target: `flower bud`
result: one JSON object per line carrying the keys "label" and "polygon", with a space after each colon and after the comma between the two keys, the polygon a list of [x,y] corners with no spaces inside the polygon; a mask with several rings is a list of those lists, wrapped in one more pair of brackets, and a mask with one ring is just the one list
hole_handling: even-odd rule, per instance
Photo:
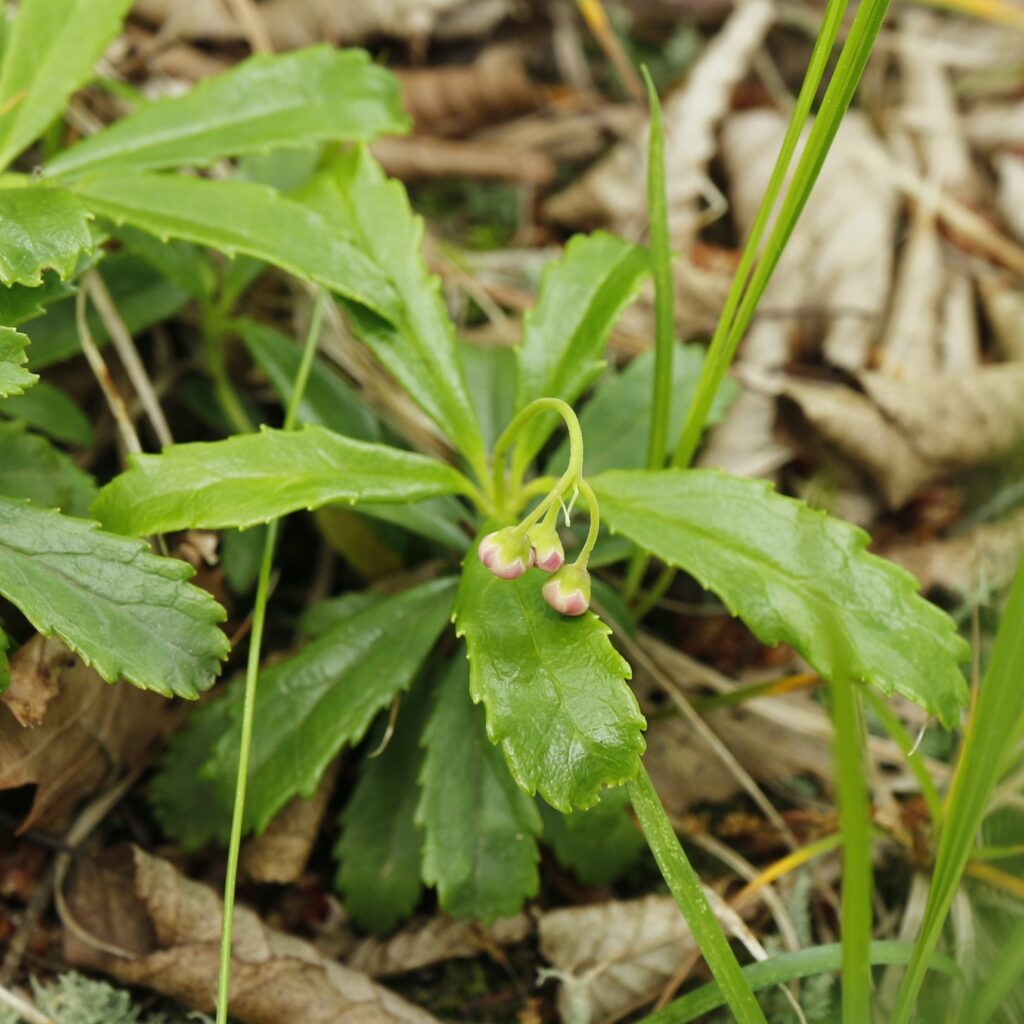
{"label": "flower bud", "polygon": [[551,607],[562,614],[570,616],[577,616],[583,614],[590,607],[591,583],[589,572],[585,568],[576,564],[562,566],[544,585],[542,589],[544,598]]}
{"label": "flower bud", "polygon": [[495,575],[503,579],[514,579],[524,574],[532,563],[532,550],[529,540],[513,526],[489,534],[482,539],[478,548],[478,555],[482,563]]}
{"label": "flower bud", "polygon": [[532,546],[534,565],[546,572],[552,573],[560,569],[563,565],[565,560],[563,547],[554,526],[540,523],[530,529],[527,533],[527,537]]}

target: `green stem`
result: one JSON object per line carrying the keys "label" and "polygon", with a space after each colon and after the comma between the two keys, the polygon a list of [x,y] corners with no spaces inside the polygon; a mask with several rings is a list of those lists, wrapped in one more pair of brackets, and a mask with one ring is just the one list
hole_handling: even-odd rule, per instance
{"label": "green stem", "polygon": [[[269,524],[264,544],[257,585],[247,661],[236,784],[224,890],[221,946],[219,964],[216,1024],[226,1024],[228,1019],[232,949],[232,930],[240,846],[244,824],[244,814],[252,741],[255,700],[262,642],[269,596],[270,580],[280,520],[275,519]],[[310,372],[320,333],[327,293],[319,292],[315,303],[302,357],[286,412],[284,429],[289,430],[294,427],[300,403]]]}
{"label": "green stem", "polygon": [[842,991],[843,1021],[847,1024],[860,1024],[871,1020],[870,1003],[871,984],[870,949],[872,934],[872,879],[870,810],[863,755],[864,735],[858,691],[855,684],[845,672],[839,672],[831,683],[832,712],[834,721],[837,792],[843,848],[841,911],[842,933]]}
{"label": "green stem", "polygon": [[689,408],[673,460],[674,465],[685,468],[691,464],[704,429],[714,398],[731,363],[742,333],[733,331],[734,324],[741,320],[737,315],[763,237],[829,60],[847,5],[847,0],[830,0],[812,54],[805,77],[764,196],[754,222],[716,327],[694,399]]}
{"label": "green stem", "polygon": [[647,453],[647,469],[661,469],[665,464],[672,381],[672,368],[675,339],[675,296],[667,208],[664,159],[664,138],[661,109],[657,91],[646,67],[641,67],[647,90],[650,108],[650,126],[648,160],[648,193],[649,227],[655,290],[655,359],[650,426]]}
{"label": "green stem", "polygon": [[600,514],[598,502],[592,488],[584,479],[580,477],[578,484],[581,493],[588,504],[589,518],[588,534],[575,563],[585,568],[597,541],[600,530]]}
{"label": "green stem", "polygon": [[[552,492],[556,499],[582,475],[583,459],[583,437],[580,425],[575,413],[567,403],[559,399],[541,398],[533,401],[517,414],[495,443],[492,456],[493,491],[495,499],[495,511],[499,513],[505,512],[505,456],[520,429],[534,417],[545,412],[554,412],[564,420],[569,434],[570,446],[569,465]],[[546,511],[551,501],[544,501],[539,507]]]}
{"label": "green stem", "polygon": [[[665,463],[671,398],[675,336],[675,294],[667,208],[664,157],[664,134],[661,108],[657,91],[645,65],[641,70],[647,90],[650,113],[648,153],[648,214],[655,296],[655,360],[646,464],[648,469],[662,469]],[[623,594],[626,602],[632,602],[638,594],[650,557],[639,548],[634,548],[627,571]]]}
{"label": "green stem", "polygon": [[765,1017],[717,919],[708,902],[698,877],[683,850],[646,770],[641,766],[638,776],[629,786],[630,798],[643,832],[660,869],[688,924],[738,1024],[766,1024]]}

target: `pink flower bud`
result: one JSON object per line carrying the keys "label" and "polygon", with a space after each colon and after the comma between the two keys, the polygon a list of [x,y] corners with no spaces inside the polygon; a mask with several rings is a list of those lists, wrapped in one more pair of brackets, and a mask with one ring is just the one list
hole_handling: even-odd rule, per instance
{"label": "pink flower bud", "polygon": [[527,536],[532,546],[534,565],[546,572],[552,573],[560,569],[564,563],[564,551],[556,530],[553,526],[546,526],[542,523],[533,527],[528,531]]}
{"label": "pink flower bud", "polygon": [[517,578],[525,573],[532,563],[532,551],[529,541],[512,526],[489,534],[482,539],[478,548],[478,555],[481,561],[492,573],[500,578],[509,580]]}
{"label": "pink flower bud", "polygon": [[580,616],[589,608],[591,592],[591,583],[589,574],[586,569],[575,564],[564,566],[545,583],[542,589],[544,598],[551,607],[562,614],[570,616]]}

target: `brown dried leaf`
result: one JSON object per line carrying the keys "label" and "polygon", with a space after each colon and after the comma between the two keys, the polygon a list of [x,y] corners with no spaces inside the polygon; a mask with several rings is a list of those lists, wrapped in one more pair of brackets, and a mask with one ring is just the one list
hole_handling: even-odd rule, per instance
{"label": "brown dried leaf", "polygon": [[[513,10],[510,0],[376,0],[372,4],[359,0],[265,0],[256,7],[274,50],[289,50],[326,40],[342,45],[351,45],[379,35],[387,35],[410,40],[424,39],[434,34],[450,37],[473,37],[492,28]],[[135,14],[150,23],[161,26],[161,36],[166,39],[198,39],[224,42],[245,40],[243,29],[224,0],[136,0]]]}
{"label": "brown dried leaf", "polygon": [[1008,360],[1024,361],[1024,291],[1016,287],[1013,279],[1001,274],[989,274],[979,279],[979,290],[988,321],[998,347]]}
{"label": "brown dried leaf", "polygon": [[32,698],[27,716],[43,711],[39,725],[26,729],[8,708],[0,709],[0,790],[30,785],[37,786],[32,807],[21,828],[48,827],[69,812],[82,798],[109,784],[129,767],[139,764],[149,749],[169,732],[177,715],[173,703],[160,696],[124,683],[108,685],[55,638],[36,637],[23,646],[11,660],[12,688],[22,692],[35,687],[35,679],[47,680],[40,686],[56,685],[58,693],[49,700]]}
{"label": "brown dried leaf", "polygon": [[420,134],[410,137],[388,137],[377,140],[370,149],[389,175],[407,182],[428,178],[455,177],[513,182],[537,186],[546,185],[553,181],[558,171],[554,163],[545,153],[516,150],[506,146],[489,143],[441,138]]}
{"label": "brown dried leaf", "polygon": [[859,378],[865,394],[840,386],[785,380],[777,385],[779,393],[793,402],[806,422],[837,452],[865,470],[874,479],[890,508],[901,506],[927,483],[950,477],[958,471],[997,460],[1017,449],[1024,437],[1024,403],[1020,399],[1024,385],[1024,364],[985,366],[972,373],[955,376],[931,375],[896,380],[880,373],[862,373]]}
{"label": "brown dried leaf", "polygon": [[1024,547],[1024,510],[998,521],[979,525],[956,537],[920,542],[905,542],[888,547],[881,554],[912,572],[919,580],[923,590],[940,588],[951,593],[976,594],[981,590],[999,590],[1010,582]]}
{"label": "brown dried leaf", "polygon": [[370,937],[362,940],[346,958],[348,965],[374,978],[403,973],[455,958],[471,958],[496,947],[511,945],[525,940],[533,931],[533,922],[525,913],[512,918],[502,919],[488,927],[439,915],[424,921],[411,923],[389,938]]}
{"label": "brown dried leaf", "polygon": [[304,871],[320,829],[337,776],[339,764],[336,760],[325,772],[312,798],[295,797],[276,815],[263,833],[247,840],[241,853],[241,870],[245,876],[256,882],[274,884],[290,884],[298,880]]}
{"label": "brown dried leaf", "polygon": [[656,991],[673,976],[685,957],[695,949],[695,941],[672,896],[649,896],[638,900],[602,903],[578,908],[561,909],[542,914],[538,926],[541,951],[561,983],[558,999],[561,1020],[581,1024],[607,1018]]}
{"label": "brown dried leaf", "polygon": [[[729,108],[733,89],[746,75],[751,61],[775,19],[775,6],[767,0],[749,0],[738,6],[715,37],[706,46],[683,86],[664,99],[665,154],[670,226],[675,247],[686,248],[700,224],[698,200],[713,191],[706,169],[717,148],[716,129]],[[605,225],[620,234],[635,238],[646,224],[646,140],[649,121],[645,117],[641,125],[578,181],[546,203],[546,213],[556,221],[573,226]]]}
{"label": "brown dried leaf", "polygon": [[[214,1010],[222,904],[211,888],[184,878],[169,862],[150,856],[139,848],[126,846],[112,850],[98,859],[83,859],[77,864],[68,886],[68,904],[79,925],[98,941],[125,951],[124,958],[99,949],[66,932],[64,953],[70,963],[108,973],[124,984],[146,986],[205,1013]],[[323,958],[310,944],[265,926],[254,912],[240,906],[235,912],[231,997],[231,1015],[244,1024],[279,1024],[283,1021],[301,1021],[305,1024],[361,1024],[397,1022],[404,1024],[428,1024],[435,1019],[352,969]]]}
{"label": "brown dried leaf", "polygon": [[520,60],[498,53],[486,56],[469,66],[445,66],[396,71],[402,86],[403,104],[412,118],[417,131],[443,135],[467,132],[536,110],[545,94],[530,78]]}

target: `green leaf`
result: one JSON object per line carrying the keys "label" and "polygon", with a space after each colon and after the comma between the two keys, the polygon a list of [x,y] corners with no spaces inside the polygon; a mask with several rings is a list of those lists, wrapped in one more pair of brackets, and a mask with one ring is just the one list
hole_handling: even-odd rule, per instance
{"label": "green leaf", "polygon": [[[103,278],[121,317],[130,333],[134,336],[179,312],[189,297],[147,262],[132,253],[120,252],[103,258]],[[44,315],[25,328],[32,341],[30,363],[33,369],[38,370],[78,354],[81,348],[75,317],[75,302],[69,299],[55,302]],[[98,312],[90,305],[86,316],[93,339],[99,345],[105,344],[110,338]]]}
{"label": "green leaf", "polygon": [[[412,682],[449,619],[455,580],[443,579],[424,584],[365,609],[314,640],[293,657],[262,672],[256,698],[249,796],[246,808],[246,826],[261,832],[275,815],[294,795],[311,796],[327,766],[345,745],[360,742],[376,715]],[[237,766],[239,722],[236,714],[230,731],[220,739],[203,773],[217,781],[223,802],[230,804]]]}
{"label": "green leaf", "polygon": [[89,215],[80,201],[67,189],[40,183],[32,183],[22,187],[0,188],[0,282],[6,285],[21,284],[33,287],[43,284],[43,270],[54,269],[61,279],[67,279],[75,270],[81,254],[91,250],[93,242],[88,226]]}
{"label": "green leaf", "polygon": [[167,280],[193,299],[204,302],[211,300],[217,284],[215,271],[205,252],[195,244],[179,241],[162,241],[153,235],[129,226],[113,229],[112,235],[126,250],[142,259]]}
{"label": "green leaf", "polygon": [[[44,272],[42,284],[36,286],[14,285],[8,287],[0,285],[0,323],[14,327],[45,314],[48,306],[61,300],[73,296],[77,290],[71,283],[64,281],[53,271]],[[82,268],[78,267],[75,274]]]}
{"label": "green leaf", "polygon": [[237,181],[216,181],[172,174],[124,172],[76,181],[74,189],[88,208],[120,225],[129,224],[163,239],[177,238],[218,249],[230,256],[246,254],[275,265],[299,277],[317,282],[385,317],[397,317],[400,311],[394,291],[384,272],[314,212],[266,187]]}
{"label": "green leaf", "polygon": [[195,852],[211,842],[226,846],[230,834],[231,802],[222,802],[217,785],[200,774],[201,767],[215,745],[231,727],[233,718],[240,710],[244,688],[234,682],[223,688],[227,693],[192,708],[183,728],[171,738],[148,792],[150,802],[163,831],[180,844],[187,853]]}
{"label": "green leaf", "polygon": [[372,63],[366,51],[352,49],[341,51],[322,45],[285,54],[254,56],[226,72],[198,84],[183,96],[158,100],[58,156],[45,167],[48,175],[65,176],[105,169],[153,170],[192,165],[206,166],[223,157],[284,147],[299,148],[321,141],[367,141],[378,134],[402,132],[408,129],[408,118],[401,109],[398,80],[385,69]]}
{"label": "green leaf", "polygon": [[422,255],[423,221],[412,214],[403,184],[388,179],[363,146],[335,161],[300,192],[301,198],[331,224],[353,238],[369,261],[391,280],[400,300],[393,313],[370,307],[356,296],[345,296],[360,304],[346,303],[357,333],[411,396],[441,428],[478,471],[487,470],[483,441],[473,404],[469,396],[453,326],[441,296],[439,280],[429,274]]}
{"label": "green leaf", "polygon": [[130,468],[102,489],[92,512],[106,528],[118,533],[144,535],[194,527],[213,529],[253,526],[301,509],[314,509],[333,502],[408,502],[464,490],[465,480],[452,467],[427,457],[387,446],[355,441],[317,426],[293,432],[264,428],[255,434],[237,435],[226,440],[175,445],[158,455],[130,456]]}
{"label": "green leaf", "polygon": [[79,406],[62,390],[44,381],[39,381],[26,393],[0,400],[0,415],[19,420],[56,440],[88,449],[94,443],[91,423]]}
{"label": "green leaf", "polygon": [[903,980],[892,1017],[893,1024],[904,1024],[911,1019],[928,964],[939,940],[995,788],[1012,763],[1014,749],[1019,743],[1024,712],[1024,688],[1021,683],[1024,666],[1024,560],[1020,561],[998,631],[989,666],[981,683],[947,798],[928,899],[909,968]]}
{"label": "green leaf", "polygon": [[362,503],[359,511],[374,519],[396,526],[437,542],[460,553],[465,553],[470,546],[471,538],[460,525],[466,515],[466,508],[453,498],[444,497],[428,500],[409,505]]}
{"label": "green leaf", "polygon": [[[298,408],[298,421],[327,428],[349,437],[366,441],[381,441],[382,434],[378,420],[353,388],[321,360],[315,360]],[[302,347],[284,334],[270,327],[251,321],[243,321],[237,325],[242,339],[260,370],[265,373],[284,406],[289,401],[302,355]]]}
{"label": "green leaf", "polygon": [[308,609],[302,616],[299,622],[299,628],[306,636],[317,637],[327,632],[339,624],[348,620],[353,616],[386,599],[384,594],[367,590],[356,590],[318,602]]}
{"label": "green leaf", "polygon": [[[958,664],[971,654],[949,616],[917,594],[917,581],[906,571],[867,552],[868,534],[774,491],[766,482],[731,477],[713,470],[667,471],[611,471],[590,480],[607,524],[671,566],[685,570],[720,597],[734,615],[740,616],[764,644],[788,643],[828,679],[844,669],[852,678],[870,681],[887,693],[897,692],[935,713],[949,728],[967,700],[967,688]],[[846,631],[852,663],[837,665],[831,638],[835,623]]]}
{"label": "green leaf", "polygon": [[421,880],[422,838],[413,821],[419,796],[418,776],[422,759],[419,743],[429,704],[429,688],[419,684],[401,702],[395,730],[380,753],[364,758],[353,793],[341,816],[342,834],[333,851],[340,864],[334,883],[344,898],[345,908],[359,927],[376,932],[387,932],[412,913],[418,903],[423,889]]}
{"label": "green leaf", "polygon": [[[756,992],[799,978],[806,978],[838,970],[841,965],[841,945],[834,944],[813,947],[793,952],[777,954],[766,960],[744,966],[742,971],[748,982]],[[662,1009],[642,1019],[641,1024],[685,1024],[703,1019],[714,1010],[725,1005],[725,999],[717,982],[710,982],[667,1005]],[[870,947],[870,960],[873,965],[907,964],[913,948],[908,943],[874,941]],[[959,976],[961,971],[949,957],[940,954],[935,956],[929,966],[948,975]]]}
{"label": "green leaf", "polygon": [[469,390],[488,447],[492,447],[503,429],[512,419],[515,409],[516,354],[511,348],[498,345],[479,345],[464,343],[460,346]]}
{"label": "green leaf", "polygon": [[437,701],[423,737],[426,752],[421,777],[422,793],[415,819],[423,830],[423,880],[437,888],[441,907],[454,916],[488,922],[520,912],[524,900],[535,895],[539,887],[537,837],[542,826],[535,804],[514,784],[499,750],[487,738],[483,713],[470,701],[468,665],[460,649],[440,684]]}
{"label": "green leaf", "polygon": [[226,617],[223,610],[210,595],[186,582],[195,572],[183,561],[150,555],[144,543],[101,532],[93,524],[16,500],[0,497],[0,593],[18,607],[40,633],[57,636],[110,683],[122,676],[139,686],[170,696],[194,697],[211,685],[229,648],[228,639],[216,624]]}
{"label": "green leaf", "polygon": [[22,0],[9,37],[5,42],[0,79],[0,168],[7,166],[13,158],[35,140],[65,108],[69,97],[92,77],[94,63],[119,30],[123,19],[131,5],[131,0]]}
{"label": "green leaf", "polygon": [[590,809],[563,814],[541,802],[539,807],[544,826],[544,841],[552,847],[560,864],[574,872],[581,881],[588,885],[605,886],[616,881],[635,865],[646,849],[645,837],[629,814],[629,794],[625,786],[602,791],[600,802]]}
{"label": "green leaf", "polygon": [[27,361],[25,350],[30,340],[23,334],[10,327],[0,327],[0,397],[20,395],[37,381],[38,377],[24,368]]}
{"label": "green leaf", "polygon": [[[572,403],[596,379],[604,365],[602,358],[605,342],[622,309],[634,299],[651,266],[647,251],[602,231],[588,236],[575,236],[567,245],[562,259],[550,265],[544,274],[536,307],[526,315],[519,354],[516,408],[521,409],[539,397],[553,397]],[[525,465],[532,459],[559,421],[547,414],[524,432],[516,454],[517,465]]]}
{"label": "green leaf", "polygon": [[[636,356],[622,372],[611,375],[599,382],[594,394],[584,407],[580,419],[585,441],[584,469],[588,476],[614,468],[642,468],[645,463],[645,453],[655,361],[655,353],[651,349]],[[704,358],[704,347],[697,345],[676,346],[673,359],[668,436],[677,436],[696,388]],[[725,381],[719,392],[708,421],[708,427],[721,420],[739,389],[731,379]],[[560,474],[568,461],[568,444],[563,440],[546,464],[546,472]]]}
{"label": "green leaf", "polygon": [[10,498],[25,499],[40,507],[61,509],[71,515],[86,515],[96,493],[96,486],[91,476],[77,467],[69,457],[55,448],[45,438],[26,432],[23,422],[0,423],[0,495]]}
{"label": "green leaf", "polygon": [[467,639],[471,674],[470,692],[475,702],[484,701],[490,741],[501,744],[513,777],[529,795],[538,792],[558,810],[586,809],[598,802],[602,788],[618,785],[635,777],[644,745],[641,731],[646,725],[627,682],[631,670],[608,641],[609,630],[592,612],[573,619],[561,615],[549,607],[540,593],[544,575],[536,569],[511,582],[494,577],[472,553],[466,557],[456,608],[457,633]]}

